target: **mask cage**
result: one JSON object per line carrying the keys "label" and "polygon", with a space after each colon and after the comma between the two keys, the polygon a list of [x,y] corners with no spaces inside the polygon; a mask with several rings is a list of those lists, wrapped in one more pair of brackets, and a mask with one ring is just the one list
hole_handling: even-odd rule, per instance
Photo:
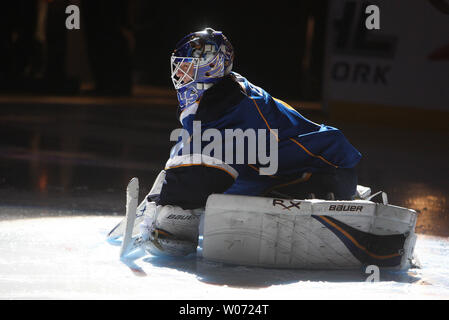
{"label": "mask cage", "polygon": [[195,81],[197,77],[198,70],[199,60],[198,58],[186,57],[181,57],[171,56],[171,78],[173,82],[175,89],[177,90]]}

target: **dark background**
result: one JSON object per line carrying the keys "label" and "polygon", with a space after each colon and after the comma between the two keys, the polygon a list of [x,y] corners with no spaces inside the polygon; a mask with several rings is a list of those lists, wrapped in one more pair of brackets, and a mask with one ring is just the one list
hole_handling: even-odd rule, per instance
{"label": "dark background", "polygon": [[[319,100],[321,87],[324,35],[327,1],[299,1],[294,5],[238,6],[236,2],[223,5],[177,5],[170,3],[131,0],[127,1],[52,1],[48,2],[46,44],[33,39],[39,12],[39,1],[16,1],[5,3],[1,11],[2,35],[2,67],[1,88],[9,92],[13,91],[68,94],[79,93],[82,79],[70,78],[65,71],[68,64],[77,62],[69,56],[67,43],[69,34],[76,34],[78,47],[83,46],[88,59],[91,77],[101,94],[115,95],[130,94],[132,84],[148,84],[168,87],[172,85],[169,75],[169,58],[177,42],[188,33],[210,27],[223,31],[234,46],[236,56],[234,69],[264,84],[274,95]],[[301,64],[305,51],[305,40],[308,16],[315,20],[314,33],[310,48],[313,52],[309,70],[301,70]],[[78,3],[81,13],[81,30],[68,30],[64,27],[67,16],[65,9],[69,3]]]}
{"label": "dark background", "polygon": [[[10,218],[8,207],[41,207],[43,215],[61,212],[65,214],[93,213],[104,214],[124,214],[125,187],[130,178],[137,176],[141,182],[141,196],[147,193],[157,173],[163,168],[171,146],[169,139],[170,131],[180,125],[176,117],[176,95],[170,80],[170,56],[175,44],[186,34],[208,27],[223,31],[234,46],[235,54],[234,70],[277,97],[296,102],[294,106],[307,117],[316,122],[329,124],[340,128],[352,143],[364,156],[358,168],[360,184],[370,186],[374,191],[387,190],[391,204],[409,207],[420,211],[417,232],[449,236],[449,223],[447,145],[449,134],[446,128],[407,126],[368,120],[360,122],[360,115],[334,117],[323,106],[324,45],[328,0],[296,1],[292,4],[275,3],[247,5],[225,2],[211,4],[135,1],[32,1],[3,2],[0,17],[0,217]],[[77,4],[81,11],[81,30],[67,30],[65,8],[70,4]],[[45,27],[45,41],[36,36],[43,4],[48,7],[46,17],[40,25]],[[398,123],[406,124],[410,113],[404,111]]]}

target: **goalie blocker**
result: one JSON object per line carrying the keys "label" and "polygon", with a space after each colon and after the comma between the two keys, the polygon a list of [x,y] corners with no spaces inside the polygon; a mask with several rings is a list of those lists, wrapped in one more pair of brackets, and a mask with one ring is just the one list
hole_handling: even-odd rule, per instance
{"label": "goalie blocker", "polygon": [[413,266],[413,252],[416,240],[415,229],[417,213],[413,210],[365,200],[343,201],[307,200],[292,200],[244,196],[214,194],[209,197],[205,208],[203,244],[203,257],[215,261],[234,264],[282,268],[333,269],[353,269],[368,265],[375,265],[382,268],[405,269]]}

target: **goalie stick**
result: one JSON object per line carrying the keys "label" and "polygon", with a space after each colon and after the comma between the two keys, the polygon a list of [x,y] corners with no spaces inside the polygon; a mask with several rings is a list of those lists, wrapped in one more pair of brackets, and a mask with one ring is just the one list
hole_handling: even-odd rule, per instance
{"label": "goalie stick", "polygon": [[135,177],[130,180],[130,181],[127,187],[126,192],[126,215],[124,223],[124,232],[123,239],[120,252],[120,257],[124,257],[130,250],[130,246],[133,242],[132,234],[136,217],[136,213],[138,201],[139,187],[139,180]]}
{"label": "goalie stick", "polygon": [[[125,228],[126,217],[125,217],[109,232],[107,236],[107,240],[111,241],[123,236]],[[139,224],[143,221],[144,217],[143,211],[144,213],[145,209],[145,203],[143,203],[137,207],[137,212],[136,210],[134,225],[133,230],[133,234],[137,232],[137,228]]]}
{"label": "goalie stick", "polygon": [[[150,191],[143,201],[138,205],[136,213],[136,218],[134,222],[133,235],[138,232],[138,227],[144,218],[144,214],[148,202],[145,200],[152,201],[149,199],[158,195],[162,187],[163,182],[165,178],[165,172],[163,169],[158,175]],[[114,240],[124,235],[126,216],[108,233],[107,238],[108,241]]]}

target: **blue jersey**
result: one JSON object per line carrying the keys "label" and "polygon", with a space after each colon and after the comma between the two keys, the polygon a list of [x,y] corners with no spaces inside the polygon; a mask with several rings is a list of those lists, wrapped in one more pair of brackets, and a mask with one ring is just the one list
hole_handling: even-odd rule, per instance
{"label": "blue jersey", "polygon": [[[200,100],[183,110],[180,116],[180,121],[190,137],[188,148],[190,152],[186,152],[186,140],[174,149],[166,166],[168,180],[161,193],[163,204],[175,204],[187,207],[203,206],[209,194],[219,192],[231,194],[252,195],[262,195],[268,190],[277,185],[284,184],[312,175],[317,172],[330,172],[338,168],[352,168],[359,162],[361,155],[349,142],[339,129],[310,121],[286,103],[273,97],[263,89],[252,84],[237,73],[232,73],[220,82],[205,92]],[[240,130],[240,132],[267,132],[266,136],[262,135],[252,142],[247,138],[242,146],[236,146],[236,142],[222,141],[220,158],[215,150],[197,161],[192,161],[193,154],[203,151],[209,141],[201,141],[195,150],[194,141],[195,129],[202,134],[212,128],[218,137],[226,138],[226,132]],[[269,175],[260,174],[268,165],[259,158],[253,159],[249,151],[256,154],[268,155],[276,151],[276,171]],[[185,199],[175,201],[181,191],[186,198],[186,192],[193,198],[201,197],[190,205],[185,205]],[[195,186],[203,185],[199,190],[197,186],[191,190],[185,190],[193,181]],[[275,149],[269,139],[276,140]],[[239,152],[245,155],[236,160]],[[227,152],[232,152],[232,157],[226,157]],[[201,195],[195,195],[195,190],[199,191]],[[183,181],[191,178],[191,182]],[[165,187],[167,194],[163,195]]]}

